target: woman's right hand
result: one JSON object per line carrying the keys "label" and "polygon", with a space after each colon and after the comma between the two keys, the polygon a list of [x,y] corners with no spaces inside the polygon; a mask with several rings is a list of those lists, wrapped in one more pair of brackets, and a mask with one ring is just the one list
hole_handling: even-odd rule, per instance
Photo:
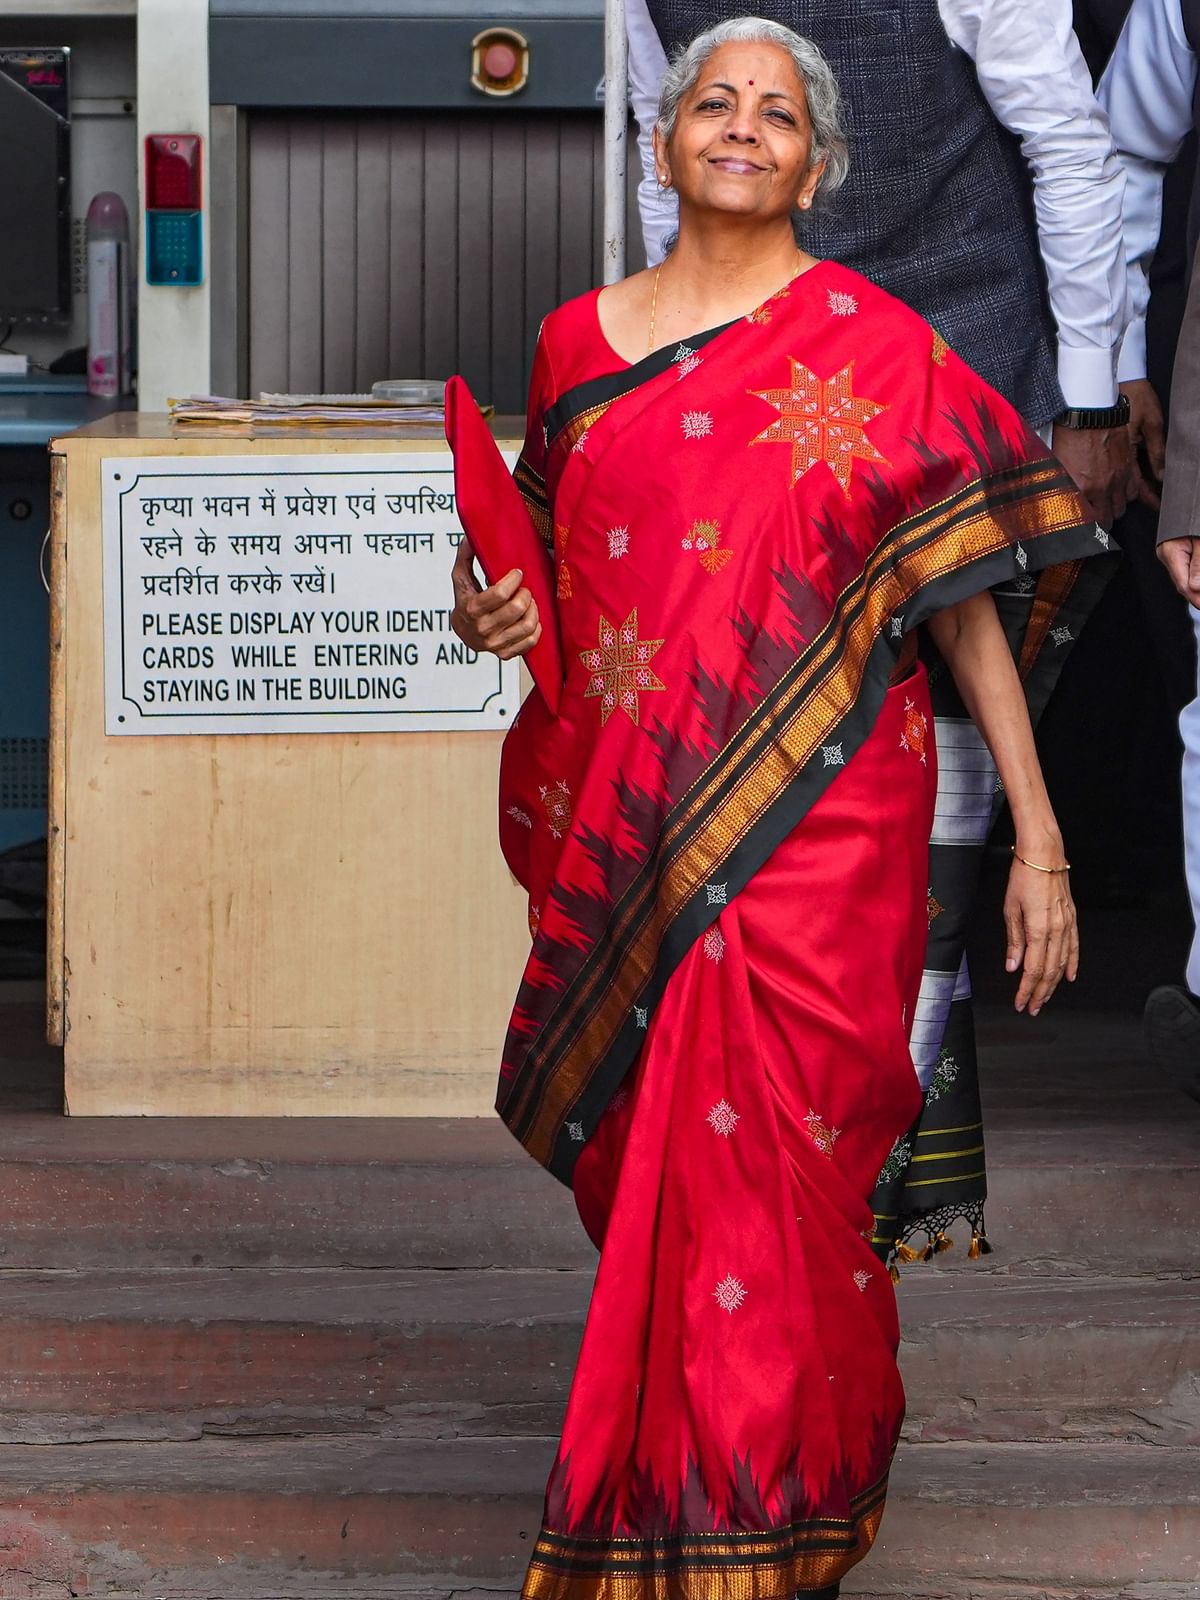
{"label": "woman's right hand", "polygon": [[529,590],[522,586],[523,572],[514,568],[496,583],[486,588],[481,587],[474,572],[474,551],[468,539],[463,537],[451,572],[456,603],[450,619],[455,634],[472,650],[493,653],[505,661],[525,654],[540,640],[542,629],[537,606]]}

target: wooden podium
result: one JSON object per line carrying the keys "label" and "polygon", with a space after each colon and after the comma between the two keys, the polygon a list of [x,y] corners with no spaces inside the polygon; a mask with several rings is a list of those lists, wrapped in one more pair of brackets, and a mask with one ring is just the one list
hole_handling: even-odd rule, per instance
{"label": "wooden podium", "polygon": [[[499,732],[260,733],[117,737],[105,733],[101,462],[119,457],[337,455],[446,449],[430,429],[296,430],[263,438],[211,431],[175,432],[165,418],[125,413],[52,444],[50,885],[48,919],[48,1028],[65,1047],[66,1110],[73,1115],[474,1115],[490,1110],[503,1035],[528,947],[524,899],[503,865],[495,838]],[[444,605],[452,604],[448,553]],[[520,445],[504,427],[500,442]]]}

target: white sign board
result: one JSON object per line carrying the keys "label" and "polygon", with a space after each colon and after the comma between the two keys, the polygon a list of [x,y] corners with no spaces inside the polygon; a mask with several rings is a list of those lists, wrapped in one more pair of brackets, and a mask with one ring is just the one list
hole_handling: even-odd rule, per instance
{"label": "white sign board", "polygon": [[456,514],[451,456],[447,451],[415,453],[207,457],[126,457],[102,462],[106,733],[112,734],[502,730],[511,724],[520,705],[519,667],[468,651],[450,630],[450,570],[462,533]]}

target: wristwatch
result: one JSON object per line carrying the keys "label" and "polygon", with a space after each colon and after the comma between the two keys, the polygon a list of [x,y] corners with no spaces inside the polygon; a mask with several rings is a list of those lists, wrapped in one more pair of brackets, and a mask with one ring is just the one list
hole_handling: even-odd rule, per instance
{"label": "wristwatch", "polygon": [[1127,396],[1120,395],[1115,405],[1101,408],[1069,407],[1054,419],[1056,425],[1079,430],[1111,429],[1128,425],[1130,418],[1130,406]]}

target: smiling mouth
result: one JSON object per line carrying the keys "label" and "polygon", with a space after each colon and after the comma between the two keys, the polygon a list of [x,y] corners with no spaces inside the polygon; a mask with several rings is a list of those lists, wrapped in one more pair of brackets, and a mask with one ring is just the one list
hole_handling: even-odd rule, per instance
{"label": "smiling mouth", "polygon": [[711,164],[720,169],[731,173],[748,175],[764,172],[766,169],[756,164],[742,159],[725,157],[712,159]]}

